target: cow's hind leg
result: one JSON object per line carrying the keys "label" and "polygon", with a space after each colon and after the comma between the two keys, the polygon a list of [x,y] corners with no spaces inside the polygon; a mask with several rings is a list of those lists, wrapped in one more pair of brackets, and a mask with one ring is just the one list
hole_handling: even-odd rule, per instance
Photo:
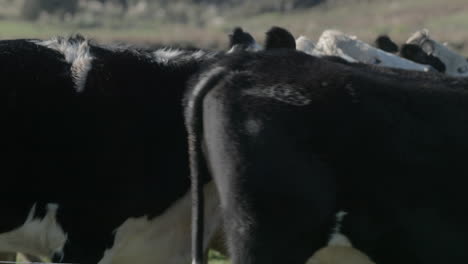
{"label": "cow's hind leg", "polygon": [[277,121],[272,118],[262,118],[264,113],[255,110],[242,108],[244,104],[238,103],[242,96],[221,93],[218,87],[205,97],[204,112],[204,139],[206,143],[206,155],[220,194],[227,242],[233,263],[238,264],[273,264],[277,263],[302,264],[320,247],[325,245],[334,223],[336,190],[332,171],[317,158],[312,157],[301,141],[308,131],[290,132],[301,127],[299,123],[287,116],[279,116]]}

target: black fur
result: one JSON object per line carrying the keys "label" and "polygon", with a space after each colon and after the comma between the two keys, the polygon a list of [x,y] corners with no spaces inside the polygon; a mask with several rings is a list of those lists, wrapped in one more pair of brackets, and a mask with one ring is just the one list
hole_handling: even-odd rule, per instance
{"label": "black fur", "polygon": [[413,61],[422,64],[430,65],[431,66],[438,71],[444,73],[446,69],[445,64],[438,58],[432,55],[427,54],[420,46],[413,44],[404,44],[403,46],[402,44],[401,52],[400,52],[402,57]]}
{"label": "black fur", "polygon": [[387,52],[392,53],[397,53],[399,50],[398,45],[393,42],[387,35],[379,35],[375,41],[375,43],[376,47]]}
{"label": "black fur", "polygon": [[290,49],[294,50],[296,49],[296,45],[294,36],[287,30],[280,27],[271,27],[266,33],[265,49],[267,50],[274,49],[280,49],[278,48],[286,49]]}
{"label": "black fur", "polygon": [[460,263],[468,259],[468,248],[466,244],[468,209],[464,177],[468,173],[465,158],[468,154],[468,117],[468,81],[437,74],[366,66],[361,64],[348,64],[285,50],[276,50],[267,52],[231,54],[212,67],[223,69],[221,73],[212,75],[216,80],[194,93],[189,94],[188,102],[197,102],[187,111],[189,138],[204,139],[203,146],[192,146],[190,155],[203,155],[218,188],[224,216],[223,220],[233,264],[248,264],[303,263],[319,248],[325,245],[335,221],[335,213],[340,210],[348,212],[342,229],[357,248],[365,252],[377,263],[423,264]]}
{"label": "black fur", "polygon": [[[0,146],[3,190],[0,195],[0,203],[5,212],[0,222],[0,232],[5,232],[22,225],[32,205],[37,202],[41,207],[50,202],[59,204],[58,221],[68,235],[69,241],[66,245],[64,262],[89,264],[96,263],[101,259],[105,249],[111,246],[113,239],[113,231],[129,217],[148,216],[157,216],[188,191],[190,185],[186,137],[183,118],[182,99],[188,82],[209,58],[190,59],[191,52],[185,51],[185,57],[178,61],[163,63],[157,63],[149,50],[106,47],[91,42],[92,68],[89,72],[84,90],[80,94],[75,90],[69,66],[61,53],[25,40],[0,41],[0,73],[2,77],[2,88],[0,92],[0,120],[2,124]],[[63,41],[85,41],[78,37]]]}

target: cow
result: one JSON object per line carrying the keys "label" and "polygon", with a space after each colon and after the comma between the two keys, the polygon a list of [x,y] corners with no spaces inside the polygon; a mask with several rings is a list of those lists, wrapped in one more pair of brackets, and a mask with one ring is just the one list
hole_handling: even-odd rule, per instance
{"label": "cow", "polygon": [[468,171],[465,158],[468,153],[466,134],[468,130],[468,80],[433,73],[399,70],[337,62],[291,50],[282,49],[254,53],[242,52],[228,55],[215,63],[201,75],[187,94],[185,112],[190,154],[193,200],[193,264],[202,263],[203,205],[202,183],[207,171],[214,180],[219,194],[224,228],[233,264],[249,264],[304,263],[315,252],[326,245],[330,231],[334,225],[336,212],[342,210],[348,213],[341,232],[352,241],[355,248],[366,254],[375,263],[427,264],[460,263],[468,259],[468,248],[466,244],[468,214],[464,178]]}
{"label": "cow", "polygon": [[420,46],[413,44],[403,44],[401,48],[400,55],[402,57],[409,60],[413,61],[417,63],[429,65],[439,72],[444,73],[446,72],[446,68],[444,63],[438,58],[434,56],[431,54],[427,54]]}
{"label": "cow", "polygon": [[320,37],[317,43],[316,48],[318,52],[324,55],[330,55],[343,57],[345,59],[352,62],[357,62],[357,61],[369,64],[376,64],[382,66],[422,71],[430,71],[432,70],[431,66],[418,64],[395,55],[375,48],[370,45],[359,40],[355,37],[346,35],[339,31],[333,30],[325,30]]}
{"label": "cow", "polygon": [[397,44],[392,41],[388,35],[379,35],[375,41],[376,47],[387,52],[392,53],[398,53],[401,57],[420,64],[429,65],[439,72],[445,73],[445,66],[443,62],[438,58],[430,54],[425,53],[422,48],[417,45],[413,44],[402,44],[401,51]]}
{"label": "cow", "polygon": [[[128,218],[148,217],[149,221],[157,222],[158,217],[183,211],[173,207],[181,204],[176,202],[188,192],[190,185],[186,137],[182,104],[183,95],[190,80],[206,64],[220,56],[219,52],[171,49],[146,50],[129,47],[101,45],[78,35],[70,37],[60,37],[49,40],[23,39],[0,41],[0,70],[2,78],[2,88],[0,92],[0,119],[2,123],[0,147],[3,185],[19,187],[4,189],[0,195],[0,206],[9,212],[0,220],[0,251],[20,252],[47,257],[54,261],[89,264],[99,262],[106,248],[112,251],[113,232],[123,224],[128,229]],[[191,239],[187,233],[183,240]]]}
{"label": "cow", "polygon": [[[401,55],[405,60],[388,53],[384,53],[380,50],[374,49],[365,43],[355,40],[355,37],[349,37],[339,32],[325,31],[321,38],[319,47],[317,48],[313,41],[304,36],[297,37],[296,42],[297,49],[313,56],[327,57],[334,56],[340,57],[350,62],[360,62],[398,68],[411,68],[415,65],[407,60],[415,62],[425,69],[422,71],[428,71],[433,70],[431,67],[440,72],[445,72],[445,67],[439,59],[425,53],[420,48],[410,44],[403,44],[401,51]],[[390,51],[394,51],[394,44],[388,36],[384,35],[378,37],[376,41],[377,48],[382,48]],[[342,42],[342,40],[336,40],[337,37],[332,35],[337,35],[344,38],[349,44],[339,44],[345,46],[349,53],[340,48],[332,47],[338,43]],[[376,52],[379,58],[373,61],[369,61],[369,57]],[[360,47],[363,51],[358,51],[354,50],[350,51],[349,47]],[[425,64],[432,67],[420,65]],[[398,46],[396,48],[398,52]]]}
{"label": "cow", "polygon": [[[11,217],[4,217],[0,225],[0,251],[17,251],[50,258],[55,261],[116,264],[125,262],[129,256],[139,256],[139,263],[187,263],[190,259],[190,226],[188,221],[190,210],[187,194],[189,183],[182,100],[186,86],[198,71],[224,54],[194,49],[147,49],[99,45],[78,35],[74,37],[48,40],[16,40],[0,42],[1,57],[4,63],[3,118],[5,127],[12,127],[2,132],[5,137],[16,140],[2,142],[4,153],[16,153],[2,163],[7,173],[14,176],[7,182],[19,185],[20,181],[33,179],[34,185],[21,190],[28,194],[22,200],[9,193],[4,193],[4,206],[15,206]],[[217,195],[211,191],[208,183],[207,191],[214,209],[207,212],[207,219],[211,219],[206,236],[219,236],[217,210]],[[33,175],[46,172],[47,176],[37,180]],[[266,37],[275,36],[281,30],[273,29]],[[223,250],[222,244],[218,243],[210,246]],[[80,196],[85,189],[87,197]],[[163,246],[173,250],[164,250]],[[178,254],[177,259],[171,253]]]}
{"label": "cow", "polygon": [[421,47],[423,51],[427,54],[437,58],[441,60],[444,65],[445,69],[445,73],[452,76],[460,77],[464,77],[468,76],[468,62],[466,58],[455,52],[446,46],[430,38],[428,29],[424,29],[416,32],[405,42],[408,44],[413,44]]}

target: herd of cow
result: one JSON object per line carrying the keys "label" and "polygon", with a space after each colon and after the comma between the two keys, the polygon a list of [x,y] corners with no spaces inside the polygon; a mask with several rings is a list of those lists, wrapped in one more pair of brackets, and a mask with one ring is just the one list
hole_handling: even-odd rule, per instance
{"label": "herd of cow", "polygon": [[307,263],[316,264],[395,264],[425,264],[462,263],[468,259],[468,205],[465,197],[468,149],[468,93],[468,59],[430,38],[427,30],[418,31],[399,47],[386,36],[379,36],[373,46],[335,30],[325,30],[316,43],[302,36],[296,39],[285,29],[274,27],[267,32],[264,48],[258,45],[250,34],[237,27],[229,36],[230,48],[227,52],[196,49],[146,48],[98,44],[79,35],[48,40],[24,39],[0,41],[0,73],[2,84],[0,100],[0,147],[3,188],[0,197],[3,212],[0,222],[0,252],[18,252],[50,258],[54,262],[90,264],[166,264],[203,263],[207,248],[212,247],[226,252],[235,264]]}

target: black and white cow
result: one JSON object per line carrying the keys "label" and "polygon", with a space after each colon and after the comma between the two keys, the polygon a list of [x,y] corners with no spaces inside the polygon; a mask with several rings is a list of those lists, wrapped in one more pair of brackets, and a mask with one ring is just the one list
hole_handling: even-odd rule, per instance
{"label": "black and white cow", "polygon": [[187,96],[186,119],[189,138],[194,208],[194,263],[200,263],[201,251],[203,210],[202,179],[207,167],[215,181],[219,195],[227,241],[234,264],[248,264],[303,263],[318,249],[326,245],[337,211],[343,210],[348,212],[341,231],[353,241],[354,246],[379,264],[402,263],[421,264],[460,263],[468,259],[468,246],[465,242],[468,232],[468,205],[464,178],[468,173],[466,158],[468,154],[468,116],[468,80],[453,78],[439,74],[370,67],[309,56],[301,52],[277,50],[254,53],[237,53],[226,57],[205,72]]}
{"label": "black and white cow", "polygon": [[339,56],[351,62],[360,62],[388,67],[398,68],[410,70],[427,71],[433,70],[430,66],[421,64],[399,57],[395,55],[376,48],[364,42],[357,39],[357,37],[348,35],[336,30],[325,30],[320,37],[314,52],[324,55]]}
{"label": "black and white cow", "polygon": [[379,35],[375,41],[376,47],[387,52],[394,53],[399,52],[399,55],[404,58],[420,64],[429,65],[433,67],[437,71],[444,73],[446,69],[445,65],[440,59],[436,57],[431,54],[427,54],[419,45],[411,44],[403,44],[400,49],[396,43],[392,41],[388,35]]}
{"label": "black and white cow", "polygon": [[400,56],[407,59],[415,62],[418,63],[432,66],[435,69],[439,72],[444,73],[446,72],[446,67],[444,63],[438,58],[434,56],[431,54],[427,54],[420,46],[413,44],[403,44],[400,51]]}
{"label": "black and white cow", "polygon": [[[153,217],[179,211],[170,207],[189,190],[189,174],[186,137],[183,118],[182,99],[188,82],[205,63],[215,59],[218,53],[164,49],[150,51],[97,45],[79,36],[68,38],[58,38],[46,41],[34,40],[0,40],[0,75],[3,83],[0,92],[0,120],[2,125],[0,141],[2,184],[16,188],[4,188],[0,195],[0,206],[9,213],[0,219],[0,251],[18,251],[34,255],[50,257],[55,261],[89,264],[98,262],[103,256],[104,250],[112,246],[113,232],[130,217]],[[189,241],[189,232],[180,240]],[[167,227],[162,231],[171,232]]]}
{"label": "black and white cow", "polygon": [[431,38],[427,29],[423,29],[416,32],[407,40],[406,44],[410,44],[418,46],[422,49],[422,52],[434,59],[438,59],[444,67],[444,72],[449,75],[459,77],[468,77],[468,60],[463,56],[450,49],[449,47],[438,42]]}
{"label": "black and white cow", "polygon": [[[11,213],[0,221],[0,251],[21,252],[61,260],[64,252],[66,262],[93,263],[112,264],[126,263],[130,258],[141,264],[152,263],[178,264],[187,263],[190,258],[190,197],[185,194],[189,187],[189,178],[186,135],[183,119],[182,99],[188,82],[199,70],[224,54],[199,50],[158,49],[154,50],[101,46],[77,36],[70,38],[59,38],[46,41],[32,40],[0,41],[0,68],[3,79],[2,102],[2,150],[4,158],[1,163],[8,186],[23,186],[25,181],[32,183],[17,190],[2,192],[3,207]],[[207,184],[206,191],[212,202],[208,210],[207,237],[216,231],[219,223],[218,197]],[[275,28],[268,32],[280,32]]]}

